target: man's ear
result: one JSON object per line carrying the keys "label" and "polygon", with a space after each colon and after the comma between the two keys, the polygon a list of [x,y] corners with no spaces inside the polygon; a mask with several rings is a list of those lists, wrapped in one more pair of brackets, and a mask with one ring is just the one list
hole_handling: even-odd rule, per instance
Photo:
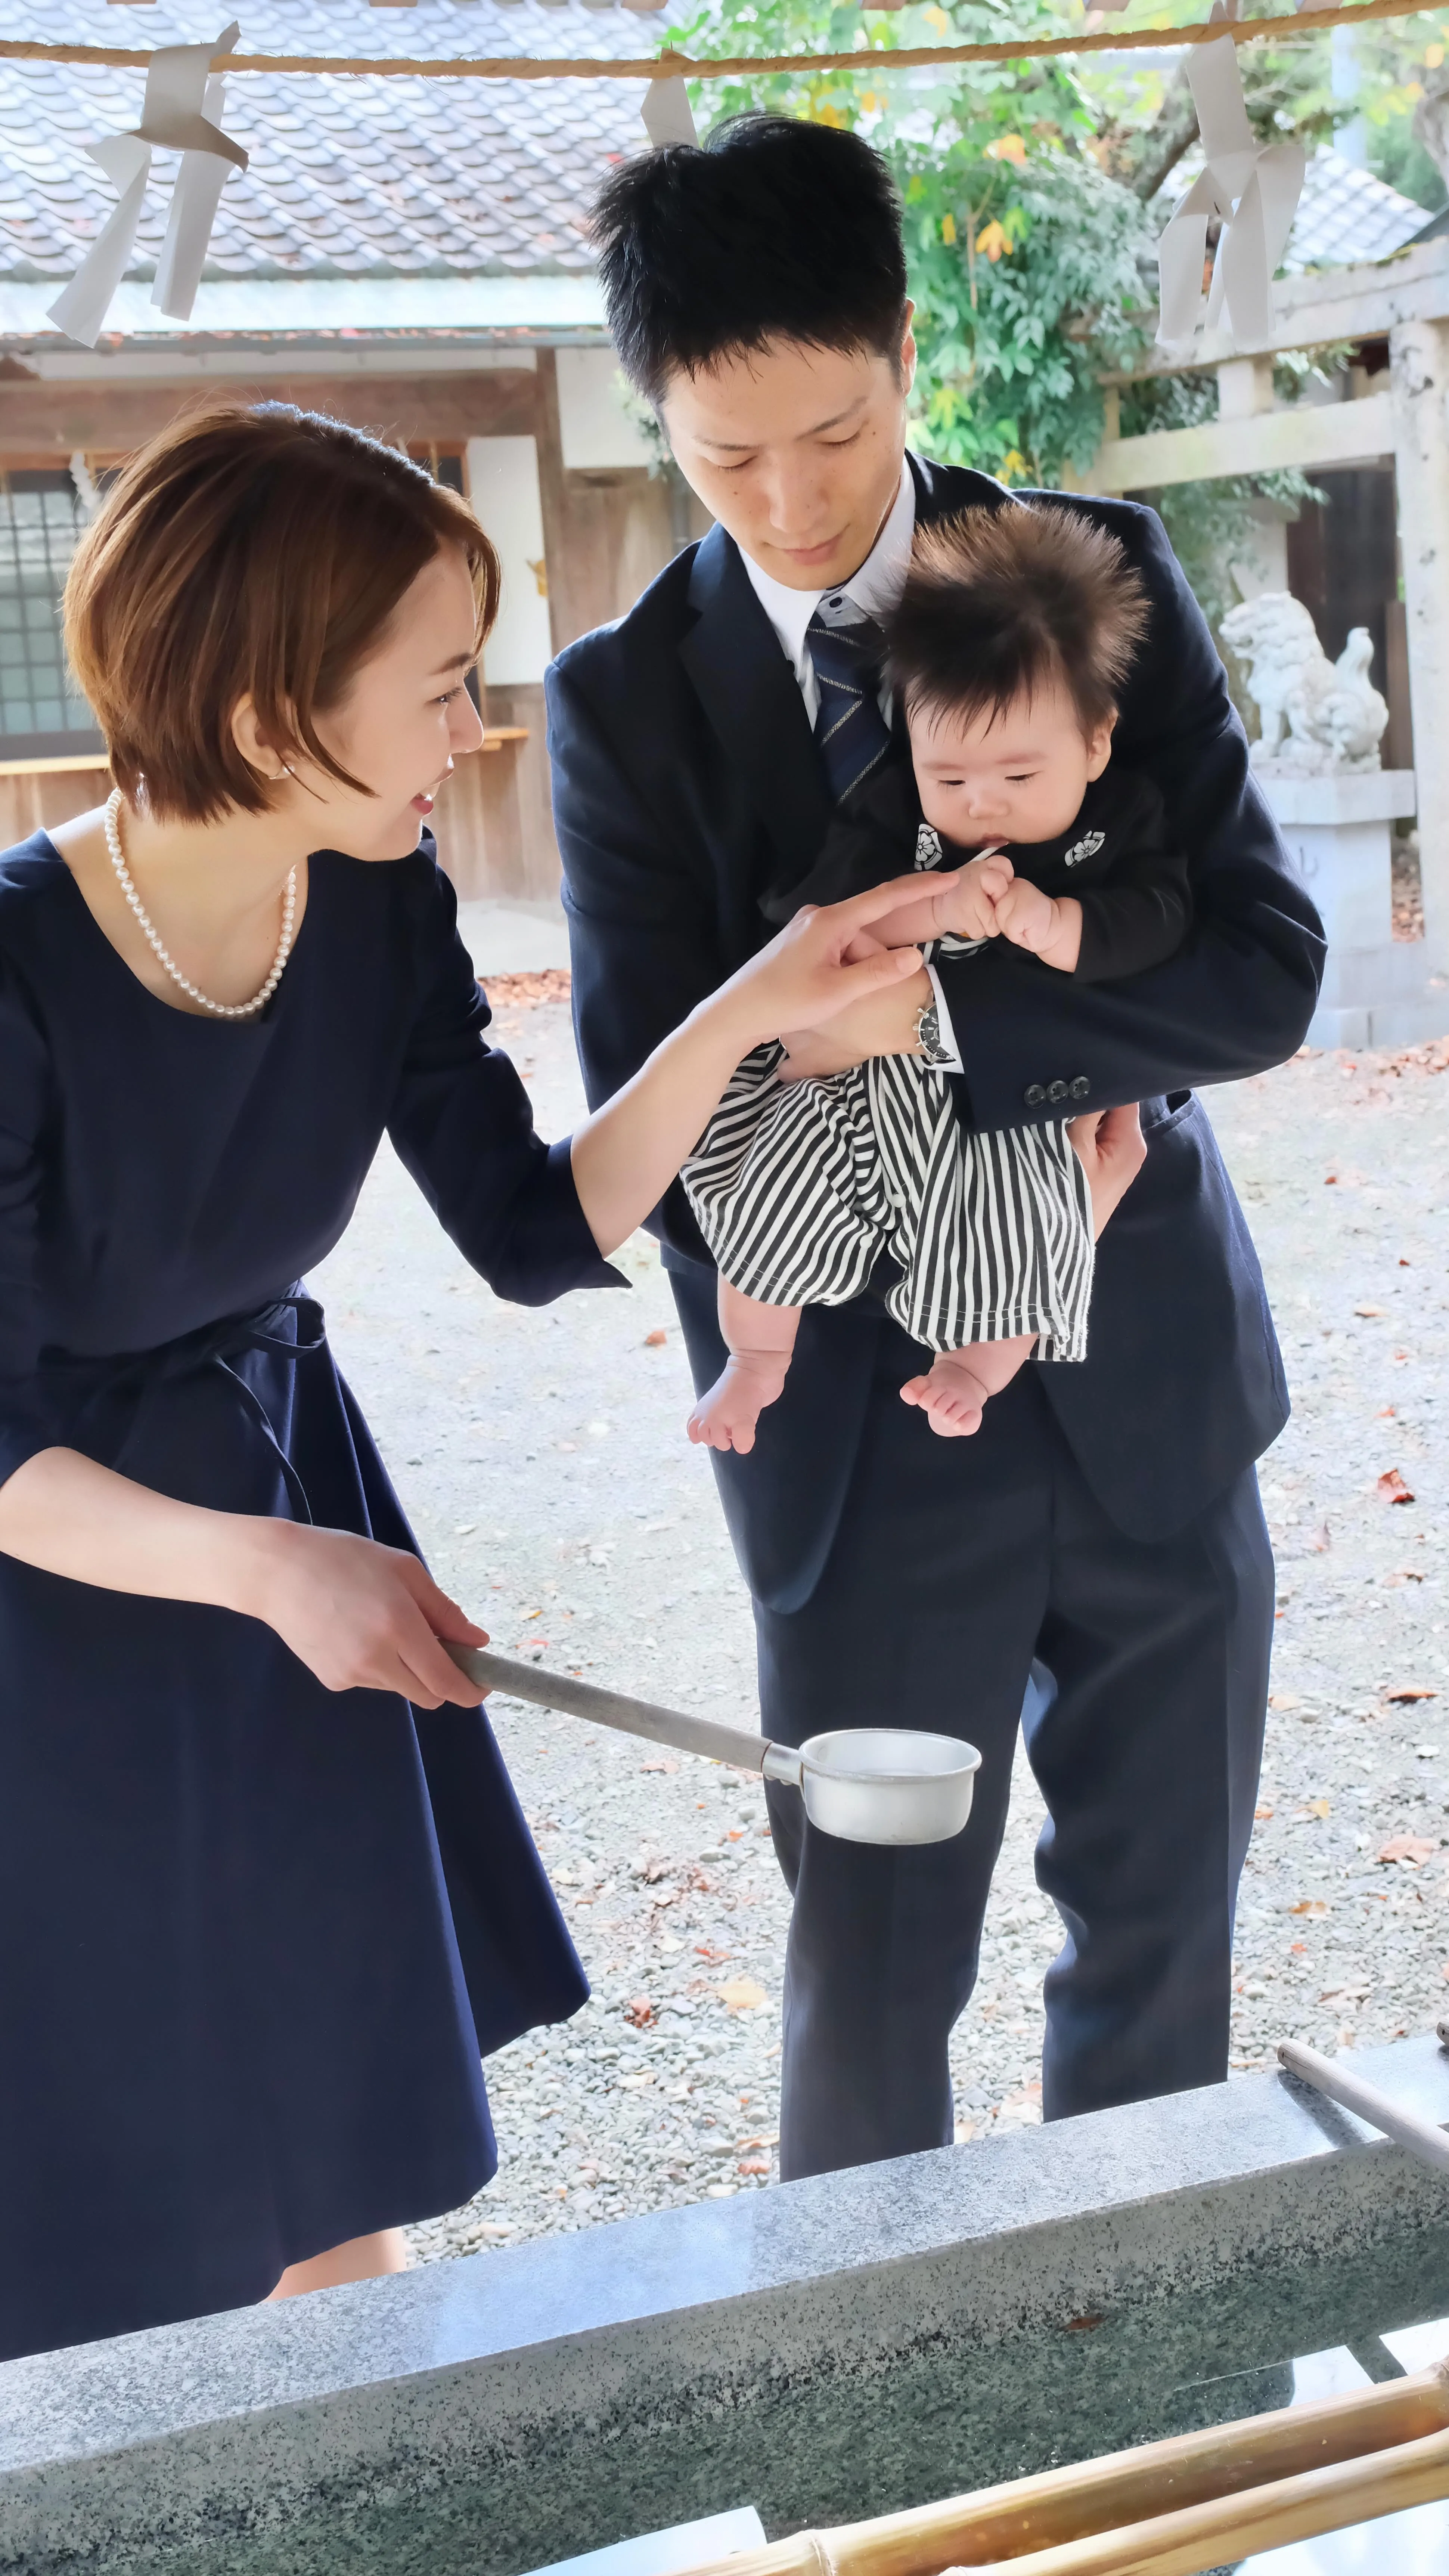
{"label": "man's ear", "polygon": [[1093,782],[1102,775],[1109,761],[1117,714],[1115,709],[1095,727],[1087,738],[1087,779]]}
{"label": "man's ear", "polygon": [[903,393],[909,395],[913,386],[918,354],[913,332],[914,304],[908,300],[905,308],[904,331],[899,360],[899,374]]}

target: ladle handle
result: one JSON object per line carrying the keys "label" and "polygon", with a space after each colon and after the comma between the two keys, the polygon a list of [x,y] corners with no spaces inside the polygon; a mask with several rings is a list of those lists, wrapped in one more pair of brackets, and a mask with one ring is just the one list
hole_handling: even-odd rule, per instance
{"label": "ladle handle", "polygon": [[1449,2138],[1441,2128],[1393,2100],[1340,2061],[1329,2060],[1298,2041],[1282,2040],[1276,2049],[1280,2062],[1294,2077],[1350,2110],[1442,2174],[1449,2170]]}
{"label": "ladle handle", "polygon": [[443,1641],[453,1662],[483,1690],[499,1690],[515,1697],[698,1755],[760,1772],[770,1748],[764,1738],[745,1729],[663,1708],[533,1664]]}

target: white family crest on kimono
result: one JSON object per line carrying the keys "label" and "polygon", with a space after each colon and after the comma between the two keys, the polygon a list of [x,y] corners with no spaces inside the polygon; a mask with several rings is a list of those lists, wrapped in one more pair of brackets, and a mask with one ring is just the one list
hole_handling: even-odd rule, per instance
{"label": "white family crest on kimono", "polygon": [[1104,845],[1106,836],[1101,830],[1095,830],[1086,834],[1064,853],[1064,865],[1068,867],[1081,864],[1097,854]]}
{"label": "white family crest on kimono", "polygon": [[1389,717],[1385,701],[1369,680],[1373,643],[1367,628],[1353,628],[1336,663],[1326,656],[1307,607],[1287,592],[1268,592],[1241,603],[1222,619],[1223,640],[1245,668],[1248,689],[1260,711],[1261,737],[1250,750],[1254,768],[1266,776],[1313,776],[1370,771],[1380,768],[1380,741]]}

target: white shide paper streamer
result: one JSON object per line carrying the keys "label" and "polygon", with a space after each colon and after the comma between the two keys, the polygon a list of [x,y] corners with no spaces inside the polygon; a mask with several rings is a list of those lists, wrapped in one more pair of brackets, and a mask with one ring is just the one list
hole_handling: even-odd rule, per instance
{"label": "white shide paper streamer", "polygon": [[680,75],[651,80],[646,90],[641,111],[643,122],[651,144],[657,147],[676,143],[697,144],[698,138],[688,97],[685,79]]}
{"label": "white shide paper streamer", "polygon": [[[1259,146],[1248,123],[1234,41],[1226,35],[1190,51],[1188,77],[1197,110],[1205,167],[1176,210],[1159,240],[1160,310],[1157,340],[1169,348],[1190,345],[1200,326],[1215,327],[1224,308],[1236,342],[1266,341],[1273,331],[1273,279],[1286,247],[1306,171],[1306,154],[1297,144]],[[1201,287],[1209,221],[1216,215],[1222,225],[1205,309]],[[1211,19],[1226,23],[1222,5],[1215,5]]]}
{"label": "white shide paper streamer", "polygon": [[182,321],[190,317],[223,184],[232,167],[246,168],[247,152],[221,130],[225,82],[209,71],[213,56],[232,51],[240,29],[234,21],[212,43],[163,47],[150,55],[140,125],[126,134],[104,138],[85,147],[117,189],[119,202],[70,283],[49,309],[48,318],[75,341],[94,347],[130,258],[155,148],[181,154],[151,300],[162,312]]}

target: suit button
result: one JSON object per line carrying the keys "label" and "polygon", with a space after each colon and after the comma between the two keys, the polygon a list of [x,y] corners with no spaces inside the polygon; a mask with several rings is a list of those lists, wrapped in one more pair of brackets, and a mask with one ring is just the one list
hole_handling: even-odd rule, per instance
{"label": "suit button", "polygon": [[1026,1089],[1024,1096],[1025,1105],[1032,1108],[1043,1104],[1047,1096],[1044,1086],[1039,1083],[1034,1083]]}
{"label": "suit button", "polygon": [[1068,1087],[1064,1080],[1055,1080],[1047,1088],[1045,1096],[1049,1103],[1056,1103],[1067,1097]]}
{"label": "suit button", "polygon": [[1079,1075],[1072,1080],[1069,1089],[1069,1095],[1074,1099],[1084,1099],[1090,1094],[1090,1080],[1084,1075]]}

